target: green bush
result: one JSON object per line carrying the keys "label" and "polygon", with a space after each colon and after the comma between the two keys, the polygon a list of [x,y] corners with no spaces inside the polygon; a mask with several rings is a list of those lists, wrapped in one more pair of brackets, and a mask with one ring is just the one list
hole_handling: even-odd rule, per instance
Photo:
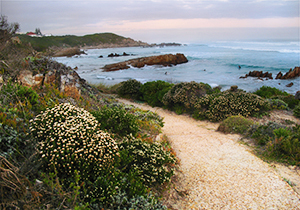
{"label": "green bush", "polygon": [[[121,166],[123,167],[117,166],[112,169],[105,171],[98,177],[96,181],[91,184],[91,188],[88,189],[88,193],[85,197],[85,201],[88,201],[94,208],[92,209],[117,209],[116,207],[119,205],[125,207],[128,205],[128,201],[133,198],[139,196],[144,196],[148,194],[148,189],[143,183],[135,171],[131,170],[126,173],[118,168],[126,167],[126,165]],[[122,200],[118,202],[117,197],[121,195],[128,200],[127,201]]]}
{"label": "green bush", "polygon": [[126,109],[122,106],[103,106],[99,111],[95,111],[91,112],[94,117],[100,122],[100,128],[103,130],[107,130],[112,133],[117,134],[120,136],[125,136],[131,134],[135,137],[139,130],[138,123],[136,116],[132,114],[125,110]]}
{"label": "green bush", "polygon": [[160,185],[166,182],[169,182],[171,177],[174,173],[174,165],[176,162],[174,155],[170,152],[164,149],[162,145],[158,143],[152,143],[146,142],[140,139],[136,139],[131,137],[131,138],[124,139],[124,141],[119,144],[120,153],[124,162],[120,164],[126,166],[123,171],[126,173],[134,170],[146,186]]}
{"label": "green bush", "polygon": [[300,118],[300,103],[299,105],[295,107],[293,111],[293,115],[298,118]]}
{"label": "green bush", "polygon": [[140,90],[142,94],[142,99],[147,102],[147,103],[153,107],[156,106],[161,107],[164,105],[162,101],[164,95],[170,90],[173,85],[169,83],[164,81],[158,80],[159,81],[148,82],[142,85]]}
{"label": "green bush", "polygon": [[214,90],[207,84],[201,83],[197,83],[193,81],[191,82],[182,82],[173,86],[164,96],[162,102],[163,100],[164,105],[168,106],[171,110],[177,110],[177,113],[187,112],[189,111],[193,111],[197,102],[199,98],[203,97],[207,94],[211,94]]}
{"label": "green bush", "polygon": [[245,117],[239,116],[231,116],[223,121],[219,126],[217,130],[222,132],[225,133],[233,133],[244,134],[248,130],[250,126],[254,124],[254,123],[252,120],[244,118]]}
{"label": "green bush", "polygon": [[117,89],[117,93],[122,97],[127,98],[131,98],[139,100],[141,96],[141,94],[140,89],[142,85],[142,83],[134,79],[129,79],[129,80],[122,82],[118,88]]}
{"label": "green bush", "polygon": [[286,92],[280,90],[274,87],[262,86],[261,88],[254,92],[254,94],[258,95],[264,98],[271,98],[275,96],[286,96],[290,95]]}
{"label": "green bush", "polygon": [[279,124],[275,122],[269,122],[266,124],[258,125],[256,124],[252,126],[250,126],[250,128],[248,131],[247,136],[253,138],[258,145],[265,145],[275,137],[274,130],[282,128],[286,128],[286,126]]}
{"label": "green bush", "polygon": [[275,129],[274,132],[275,138],[274,136],[273,141],[269,141],[268,148],[272,155],[273,155],[279,158],[283,158],[287,160],[292,164],[300,165],[300,125],[297,125],[291,129],[289,128],[283,128]]}
{"label": "green bush", "polygon": [[248,93],[241,91],[234,92],[230,91],[224,91],[224,92],[208,95],[204,96],[206,97],[199,98],[195,106],[196,110],[194,114],[195,118],[203,119],[207,119],[211,121],[216,122],[221,121],[231,116],[236,115],[240,115],[245,117],[257,115],[262,114],[270,110],[270,106],[269,102],[254,94]]}
{"label": "green bush", "polygon": [[287,106],[291,109],[293,109],[299,104],[299,100],[294,97],[296,96],[292,95],[287,95],[289,96],[278,96],[277,98],[283,101],[287,104],[289,105]]}
{"label": "green bush", "polygon": [[113,161],[118,149],[116,144],[109,134],[105,133],[99,129],[98,122],[90,113],[83,109],[74,106],[68,103],[57,105],[53,109],[48,109],[35,117],[31,122],[31,134],[38,143],[38,151],[42,161],[43,169],[47,172],[54,172],[67,184],[75,175],[75,171],[78,171],[82,181],[93,181],[98,177],[102,169],[108,167]]}
{"label": "green bush", "polygon": [[272,109],[287,110],[288,108],[288,104],[283,101],[279,99],[267,99],[270,103]]}

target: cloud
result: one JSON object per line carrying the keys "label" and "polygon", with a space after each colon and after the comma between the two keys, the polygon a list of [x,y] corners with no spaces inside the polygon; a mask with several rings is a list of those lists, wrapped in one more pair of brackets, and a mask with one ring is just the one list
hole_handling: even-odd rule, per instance
{"label": "cloud", "polygon": [[298,27],[296,19],[298,18],[299,6],[298,0],[194,0],[93,0],[1,0],[2,10],[10,22],[20,22],[21,30],[25,32],[39,28],[44,32],[56,34],[81,34],[109,31],[108,32],[146,30],[177,29],[217,28],[240,27],[264,27],[268,28],[275,27]]}

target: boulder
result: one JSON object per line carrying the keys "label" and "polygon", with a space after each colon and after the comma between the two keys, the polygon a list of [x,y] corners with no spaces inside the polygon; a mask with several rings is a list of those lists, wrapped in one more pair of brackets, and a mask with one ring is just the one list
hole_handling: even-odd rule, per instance
{"label": "boulder", "polygon": [[292,82],[287,85],[285,86],[287,87],[291,87],[295,84]]}
{"label": "boulder", "polygon": [[103,71],[107,72],[111,71],[115,71],[124,69],[128,69],[131,66],[138,68],[142,68],[146,65],[157,65],[168,66],[180,64],[188,62],[187,58],[182,54],[175,54],[177,55],[170,54],[155,56],[145,57],[133,59],[122,62],[107,65],[103,67]]}
{"label": "boulder", "polygon": [[32,87],[36,87],[43,86],[46,84],[53,85],[66,95],[74,98],[75,99],[79,99],[81,95],[81,86],[85,85],[85,80],[81,79],[75,70],[62,64],[52,61],[46,61],[40,60],[41,64],[44,62],[48,62],[47,65],[51,67],[42,71],[34,74],[31,70],[24,70],[19,73],[18,78],[19,83],[25,86]]}
{"label": "boulder", "polygon": [[280,72],[277,74],[276,79],[292,79],[300,76],[300,67],[295,67],[294,69],[290,69],[289,72],[288,72],[285,74],[284,75]]}

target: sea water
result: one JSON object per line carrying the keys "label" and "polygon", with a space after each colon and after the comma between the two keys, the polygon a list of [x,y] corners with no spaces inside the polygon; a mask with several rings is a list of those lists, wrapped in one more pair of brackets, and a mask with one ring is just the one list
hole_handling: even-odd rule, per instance
{"label": "sea water", "polygon": [[[300,66],[300,46],[299,42],[283,41],[253,41],[249,42],[233,41],[221,41],[217,42],[190,44],[185,44],[181,46],[143,48],[139,47],[121,48],[93,49],[85,50],[86,54],[69,58],[65,57],[57,58],[56,60],[74,68],[77,67],[77,73],[90,83],[95,84],[101,83],[111,85],[130,79],[135,79],[143,83],[150,81],[161,80],[173,83],[194,81],[207,83],[213,87],[220,86],[224,90],[228,89],[233,85],[237,85],[239,88],[250,92],[258,89],[262,86],[269,86],[277,88],[293,94],[300,90],[300,77],[289,80],[276,80],[275,77],[280,72],[285,73],[297,66]],[[178,65],[169,67],[157,66],[146,66],[142,68],[131,68],[124,70],[109,72],[103,72],[101,68],[108,64],[116,63],[130,59],[148,56],[170,54],[182,53],[187,57],[188,63]],[[245,79],[240,79],[241,76],[245,76],[250,71],[260,71],[272,73],[274,79],[261,79],[249,77]],[[131,56],[109,57],[107,56],[112,53],[123,54],[124,51]],[[291,81],[294,85],[291,87],[286,87]]]}

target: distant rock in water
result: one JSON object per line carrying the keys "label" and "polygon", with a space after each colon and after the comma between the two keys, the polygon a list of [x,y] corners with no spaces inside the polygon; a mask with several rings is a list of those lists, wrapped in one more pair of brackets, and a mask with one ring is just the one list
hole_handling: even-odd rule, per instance
{"label": "distant rock in water", "polygon": [[107,56],[109,57],[114,57],[125,56],[129,56],[133,54],[128,54],[124,52],[122,53],[124,54],[120,54],[114,53],[116,54],[112,53]]}
{"label": "distant rock in water", "polygon": [[103,71],[107,72],[111,71],[115,71],[130,68],[130,66],[141,68],[145,66],[146,65],[157,65],[170,66],[179,64],[186,63],[188,62],[187,58],[182,54],[177,53],[176,55],[170,54],[155,56],[145,57],[133,59],[126,61],[113,64],[106,65],[103,67]]}
{"label": "distant rock in water", "polygon": [[280,72],[277,74],[276,79],[292,79],[300,76],[300,67],[295,67],[294,69],[290,69],[289,72],[288,72],[284,75]]}
{"label": "distant rock in water", "polygon": [[287,85],[285,86],[287,87],[291,87],[295,84],[292,82]]}
{"label": "distant rock in water", "polygon": [[252,71],[251,73],[251,71],[243,77],[239,77],[242,79],[243,78],[251,77],[264,78],[273,79],[272,74],[273,73],[265,72],[265,73],[261,71]]}

